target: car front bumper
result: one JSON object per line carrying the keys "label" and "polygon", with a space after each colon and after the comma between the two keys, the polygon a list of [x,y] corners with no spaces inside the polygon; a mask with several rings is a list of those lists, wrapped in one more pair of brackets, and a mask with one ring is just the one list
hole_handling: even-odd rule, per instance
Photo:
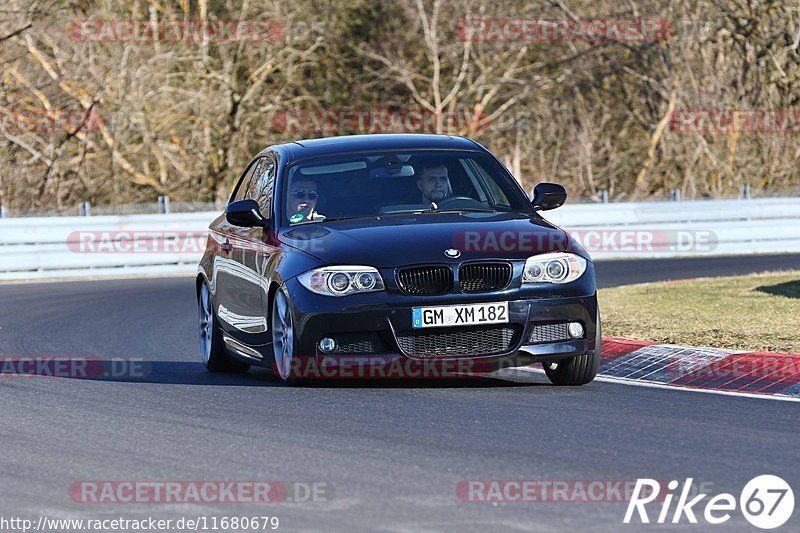
{"label": "car front bumper", "polygon": [[[584,354],[595,349],[599,312],[595,293],[583,296],[558,296],[550,292],[544,296],[530,297],[514,290],[503,293],[450,295],[444,298],[420,297],[381,293],[373,293],[336,298],[313,294],[293,279],[286,282],[285,288],[290,296],[298,341],[296,355],[299,360],[320,369],[332,367],[343,369],[355,367],[410,364],[425,368],[445,367],[489,371],[504,367],[523,366],[542,361],[550,361]],[[422,306],[460,305],[509,301],[509,323],[489,326],[469,326],[416,329],[412,328],[412,308]],[[442,355],[432,356],[414,352],[418,335],[427,335],[426,340],[442,349],[452,345],[453,349]],[[536,327],[555,326],[555,331],[564,331],[566,322],[580,322],[584,331],[580,338],[541,333],[554,330],[545,328],[534,331]],[[482,352],[480,343],[503,326],[506,342],[493,345],[488,353]],[[327,336],[337,341],[337,349],[329,354],[319,349],[319,341]]]}

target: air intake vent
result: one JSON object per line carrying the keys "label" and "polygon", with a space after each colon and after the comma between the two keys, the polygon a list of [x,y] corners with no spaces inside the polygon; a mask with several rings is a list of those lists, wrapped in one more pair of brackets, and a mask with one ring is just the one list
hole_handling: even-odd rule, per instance
{"label": "air intake vent", "polygon": [[398,271],[397,281],[400,288],[409,295],[432,295],[445,294],[451,291],[453,286],[453,272],[448,266],[422,266],[402,269]]}
{"label": "air intake vent", "polygon": [[509,351],[513,345],[519,329],[516,325],[503,325],[493,326],[462,328],[442,328],[438,331],[421,331],[401,332],[397,334],[397,341],[402,351],[409,356],[422,358],[437,357],[469,357],[495,355]]}
{"label": "air intake vent", "polygon": [[489,292],[501,290],[508,286],[511,280],[512,272],[512,268],[510,264],[506,263],[471,263],[460,266],[459,274],[459,284],[462,292],[469,293],[476,293]]}
{"label": "air intake vent", "polygon": [[568,327],[566,322],[559,322],[561,323],[537,324],[533,324],[530,330],[531,332],[528,341],[529,344],[543,343],[548,342],[554,342],[570,340],[571,338],[568,332]]}
{"label": "air intake vent", "polygon": [[374,333],[353,333],[351,334],[341,334],[334,336],[337,343],[337,348],[333,353],[348,354],[371,354],[380,353],[384,351],[383,345],[378,335]]}

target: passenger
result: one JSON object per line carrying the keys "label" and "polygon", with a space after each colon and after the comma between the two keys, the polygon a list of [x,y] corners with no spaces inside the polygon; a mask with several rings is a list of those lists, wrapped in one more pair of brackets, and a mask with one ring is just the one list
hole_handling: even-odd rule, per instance
{"label": "passenger", "polygon": [[296,223],[309,220],[324,219],[324,216],[316,212],[316,207],[318,198],[317,185],[316,181],[309,178],[302,177],[293,181],[289,189],[288,196],[288,207],[287,214],[291,223]]}

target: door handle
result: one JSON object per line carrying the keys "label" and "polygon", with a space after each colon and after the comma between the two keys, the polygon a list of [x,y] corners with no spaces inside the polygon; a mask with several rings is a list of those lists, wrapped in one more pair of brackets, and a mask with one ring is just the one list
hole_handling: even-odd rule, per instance
{"label": "door handle", "polygon": [[229,253],[232,251],[233,247],[230,243],[228,239],[226,239],[224,243],[221,244],[221,249],[223,253]]}

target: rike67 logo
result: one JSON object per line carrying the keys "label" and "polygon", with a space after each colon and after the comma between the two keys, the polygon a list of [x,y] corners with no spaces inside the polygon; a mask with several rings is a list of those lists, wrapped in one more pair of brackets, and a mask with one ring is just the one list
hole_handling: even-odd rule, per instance
{"label": "rike67 logo", "polygon": [[[638,479],[622,523],[628,524],[637,522],[634,517],[637,513],[640,523],[651,523],[651,517],[648,513],[647,505],[653,503],[650,510],[658,512],[655,522],[659,524],[670,523],[677,524],[684,520],[697,525],[699,515],[707,524],[717,525],[725,523],[731,518],[731,512],[736,510],[737,500],[734,495],[727,493],[718,494],[703,502],[710,495],[702,493],[690,498],[693,478],[686,478],[676,504],[672,509],[673,500],[680,483],[676,480],[669,481],[666,488],[669,492],[665,495],[660,493],[663,485],[652,479]],[[794,494],[788,483],[781,478],[773,475],[762,475],[754,478],[745,485],[738,499],[740,511],[749,523],[760,529],[774,529],[786,523],[792,515],[794,508]]]}

